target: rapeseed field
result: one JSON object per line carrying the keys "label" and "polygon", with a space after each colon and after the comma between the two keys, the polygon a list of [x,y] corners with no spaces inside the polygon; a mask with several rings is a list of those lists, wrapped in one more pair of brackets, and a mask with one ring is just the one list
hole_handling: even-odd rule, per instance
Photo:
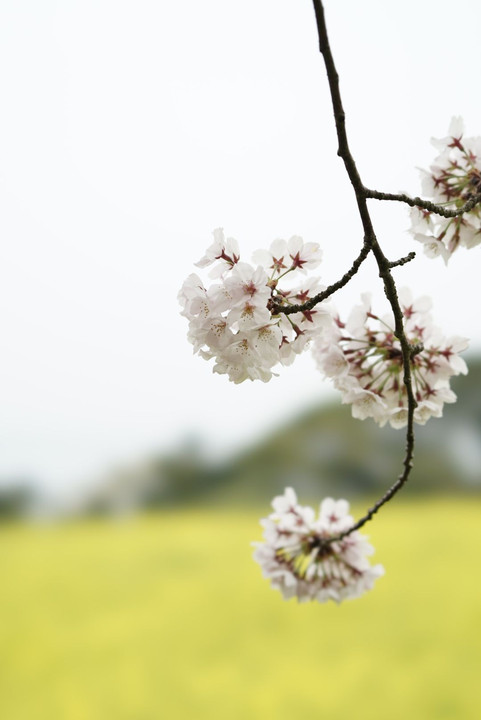
{"label": "rapeseed field", "polygon": [[365,718],[384,720],[477,719],[481,716],[481,580],[480,576],[481,500],[442,500],[391,503],[367,529],[377,551],[373,561],[383,563],[387,572],[371,593],[342,605],[285,603],[261,576],[260,569],[251,559],[250,541],[261,536],[257,511],[188,511],[164,512],[122,521],[92,520],[51,526],[11,525],[0,529],[0,717],[6,720],[86,720],[229,719],[295,720]]}

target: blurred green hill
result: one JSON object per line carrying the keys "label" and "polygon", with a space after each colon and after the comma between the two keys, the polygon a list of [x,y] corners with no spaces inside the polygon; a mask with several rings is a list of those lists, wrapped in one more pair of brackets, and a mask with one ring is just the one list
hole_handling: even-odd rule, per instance
{"label": "blurred green hill", "polygon": [[[360,421],[352,419],[349,406],[334,404],[313,409],[276,430],[253,446],[222,462],[213,463],[193,443],[168,456],[159,457],[112,475],[87,503],[89,512],[107,512],[142,507],[203,503],[216,504],[266,504],[287,486],[293,485],[305,501],[328,495],[352,498],[377,495],[392,484],[400,471],[404,452],[404,432],[387,427],[380,429],[372,420]],[[403,493],[478,492],[481,487],[481,358],[473,358],[468,362],[470,375],[454,378],[452,386],[458,397],[458,403],[445,406],[443,419],[430,419],[425,427],[417,427],[414,471]]]}

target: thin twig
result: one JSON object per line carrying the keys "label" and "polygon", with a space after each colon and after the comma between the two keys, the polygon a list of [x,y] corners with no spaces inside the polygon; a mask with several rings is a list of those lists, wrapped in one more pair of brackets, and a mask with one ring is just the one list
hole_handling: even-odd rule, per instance
{"label": "thin twig", "polygon": [[339,79],[329,44],[323,6],[321,0],[313,0],[319,37],[319,47],[323,56],[329,85],[338,139],[338,154],[342,159],[354,190],[364,231],[365,242],[373,252],[378,266],[380,276],[383,281],[385,294],[391,306],[395,321],[395,334],[401,345],[403,361],[403,379],[407,395],[407,416],[406,447],[402,473],[391,487],[367,512],[354,526],[334,539],[339,539],[362,527],[376,512],[398,492],[408,479],[412,466],[414,447],[414,412],[417,405],[413,391],[411,377],[411,354],[412,350],[405,333],[403,323],[403,315],[398,298],[395,284],[391,271],[391,264],[382,251],[375,234],[367,204],[368,192],[362,182],[349,147],[345,125],[345,114],[342,103],[339,86]]}
{"label": "thin twig", "polygon": [[417,254],[413,251],[406,256],[396,261],[389,262],[389,266],[391,269],[395,267],[402,266],[413,260]]}
{"label": "thin twig", "polygon": [[413,198],[403,193],[397,194],[380,192],[375,190],[364,188],[365,196],[372,199],[403,202],[413,207],[418,207],[447,218],[454,218],[472,210],[477,204],[481,202],[481,193],[473,195],[464,205],[457,209],[447,209],[430,201],[424,200],[418,197]]}
{"label": "thin twig", "polygon": [[344,274],[340,280],[327,287],[326,289],[314,296],[304,303],[300,304],[291,304],[284,306],[279,304],[273,299],[269,302],[268,306],[273,315],[279,314],[283,314],[287,315],[312,310],[318,304],[326,299],[347,284],[358,271],[361,265],[368,255],[371,249],[369,243],[365,241],[362,249],[358,256],[353,263],[350,269]]}

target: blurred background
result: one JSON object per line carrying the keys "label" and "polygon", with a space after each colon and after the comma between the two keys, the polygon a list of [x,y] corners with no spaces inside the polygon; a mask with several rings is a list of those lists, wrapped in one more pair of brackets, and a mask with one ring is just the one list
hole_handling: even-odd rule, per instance
{"label": "blurred background", "polygon": [[[353,711],[368,718],[479,718],[476,669],[481,659],[478,564],[481,463],[481,333],[478,291],[479,248],[458,251],[448,265],[427,259],[409,234],[406,207],[371,202],[373,219],[384,250],[393,260],[415,249],[417,260],[396,271],[399,284],[433,298],[433,317],[445,334],[470,337],[469,375],[452,381],[459,401],[418,431],[415,472],[401,499],[385,509],[368,530],[387,574],[369,596],[340,607],[286,604],[268,586],[251,559],[250,541],[260,539],[259,517],[268,514],[271,497],[292,484],[303,502],[317,504],[326,495],[349,498],[358,514],[393,482],[402,462],[404,441],[399,432],[352,420],[307,353],[268,384],[233,385],[192,354],[175,295],[219,226],[239,241],[243,260],[275,238],[296,235],[321,244],[325,257],[318,271],[326,285],[340,278],[359,251],[362,233],[352,192],[336,152],[335,131],[310,0],[256,0],[171,3],[148,0],[3,0],[0,6],[0,203],[1,261],[0,570],[0,715],[11,720],[39,718],[148,720],[163,717],[344,718]],[[326,2],[326,16],[341,83],[351,146],[365,184],[383,191],[420,193],[419,167],[428,167],[436,154],[429,137],[444,137],[453,114],[464,117],[467,136],[481,134],[481,111],[476,91],[481,9],[468,0],[414,3]],[[370,261],[334,301],[344,315],[367,289],[379,309],[385,302],[374,264]]]}

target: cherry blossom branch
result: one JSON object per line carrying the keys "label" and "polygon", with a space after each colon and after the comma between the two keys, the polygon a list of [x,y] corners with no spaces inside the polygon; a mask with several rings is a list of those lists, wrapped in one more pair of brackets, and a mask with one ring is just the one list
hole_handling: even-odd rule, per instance
{"label": "cherry blossom branch", "polygon": [[391,271],[392,264],[388,261],[377,240],[367,204],[368,192],[362,182],[355,162],[349,147],[345,124],[345,116],[339,86],[339,78],[331,51],[325,21],[322,0],[313,0],[319,38],[319,48],[323,56],[329,85],[338,139],[338,154],[343,161],[354,191],[364,231],[364,242],[372,252],[376,260],[386,296],[391,306],[395,321],[395,334],[401,345],[403,365],[403,379],[407,395],[407,418],[406,447],[402,473],[391,487],[359,521],[347,531],[332,540],[344,537],[361,527],[372,518],[375,513],[398,492],[408,479],[411,471],[414,448],[414,412],[417,405],[413,392],[411,374],[411,361],[413,348],[409,344],[403,327],[403,315],[397,294],[396,286]]}
{"label": "cherry blossom branch", "polygon": [[[350,270],[345,273],[340,280],[327,287],[327,288],[303,303],[282,305],[274,298],[270,299],[267,306],[273,315],[280,314],[288,315],[311,310],[318,304],[322,302],[347,284],[357,272],[371,250],[370,244],[365,240],[362,250],[351,266]],[[396,261],[389,262],[389,267],[392,268],[404,265],[413,260],[416,256],[415,252],[410,252],[408,255]]]}
{"label": "cherry blossom branch", "polygon": [[400,260],[390,262],[389,265],[391,269],[395,267],[402,266],[413,260],[417,254],[413,251],[408,254],[408,255],[404,257],[399,259]]}
{"label": "cherry blossom branch", "polygon": [[333,538],[330,538],[330,541],[339,540],[359,529],[369,521],[370,521],[380,508],[392,498],[403,486],[408,479],[412,466],[414,447],[414,438],[413,427],[409,428],[409,422],[408,427],[406,445],[406,452],[403,464],[404,470],[399,476],[397,480],[375,504],[367,511],[365,515],[361,518],[351,527],[346,531]]}
{"label": "cherry blossom branch", "polygon": [[358,256],[354,261],[350,269],[344,274],[340,280],[332,284],[306,302],[301,304],[280,305],[273,297],[268,303],[268,307],[274,315],[281,313],[287,315],[305,311],[312,310],[316,305],[325,300],[330,296],[346,285],[358,271],[361,265],[367,257],[371,249],[370,245],[366,240]]}
{"label": "cherry blossom branch", "polygon": [[[343,277],[319,292],[318,278],[310,278],[298,288],[280,287],[284,278],[297,271],[305,272],[318,266],[322,258],[319,243],[305,243],[300,235],[272,241],[268,251],[261,249],[253,254],[254,265],[241,261],[237,240],[225,236],[222,227],[213,231],[214,241],[196,264],[200,269],[216,263],[210,275],[221,280],[207,287],[196,273],[189,274],[178,295],[182,313],[189,321],[188,341],[205,361],[214,360],[213,372],[228,376],[236,385],[247,380],[270,381],[275,364],[289,365],[311,342],[319,369],[341,391],[343,402],[352,403],[352,417],[363,419],[370,417],[382,427],[388,422],[394,428],[406,427],[405,446],[400,473],[388,490],[356,521],[351,517],[347,501],[324,498],[317,518],[313,508],[299,506],[295,491],[290,487],[272,501],[273,513],[262,520],[265,542],[257,543],[254,557],[283,597],[337,602],[366,592],[384,571],[381,565],[371,567],[366,557],[372,550],[359,530],[403,487],[411,475],[414,451],[414,418],[423,425],[430,416],[440,417],[444,403],[456,400],[447,379],[468,370],[458,353],[467,348],[467,340],[459,337],[442,338],[431,322],[425,297],[414,301],[408,289],[397,290],[392,272],[416,258],[414,252],[393,260],[387,258],[376,237],[368,205],[370,199],[399,200],[452,219],[470,211],[481,198],[481,170],[477,138],[466,139],[466,147],[460,142],[465,130],[461,118],[452,118],[447,139],[437,142],[437,147],[447,146],[431,167],[432,195],[439,205],[403,195],[382,194],[364,186],[349,146],[338,75],[329,44],[322,0],[313,0],[321,53],[324,60],[338,139],[337,154],[342,160],[354,192],[362,227],[362,248]],[[446,262],[460,244],[468,248],[480,243],[478,207],[472,214],[457,220],[435,217],[428,212],[411,213],[414,238],[424,244],[427,256],[441,256]],[[313,308],[349,283],[372,252],[395,323],[372,312],[369,296],[364,295],[345,323],[327,307]],[[455,207],[464,204],[456,210],[444,210],[444,206]]]}
{"label": "cherry blossom branch", "polygon": [[481,203],[481,193],[474,194],[464,205],[457,209],[447,209],[430,201],[424,200],[418,197],[412,198],[406,194],[402,193],[397,194],[387,193],[369,189],[364,187],[365,197],[378,200],[395,201],[403,202],[412,207],[418,207],[447,218],[451,218],[459,216],[472,210],[477,204]]}

